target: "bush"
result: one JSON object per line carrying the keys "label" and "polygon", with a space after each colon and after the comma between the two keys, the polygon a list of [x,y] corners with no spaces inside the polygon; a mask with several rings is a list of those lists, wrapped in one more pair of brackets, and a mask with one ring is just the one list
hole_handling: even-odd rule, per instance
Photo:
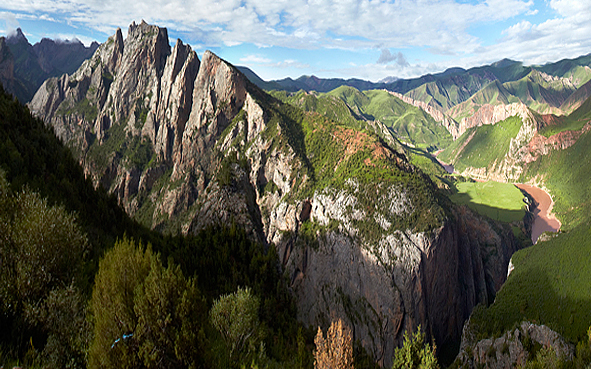
{"label": "bush", "polygon": [[315,340],[316,350],[314,354],[315,358],[315,369],[353,369],[353,351],[351,330],[340,320],[332,322],[329,328],[325,339],[322,331],[319,326]]}
{"label": "bush", "polygon": [[45,199],[25,188],[19,194],[13,194],[5,178],[4,172],[0,170],[0,264],[3,268],[0,277],[0,341],[7,342],[11,356],[22,357],[27,351],[29,359],[37,362],[43,358],[45,365],[57,367],[84,367],[85,335],[85,312],[80,291],[76,284],[81,279],[81,267],[87,248],[86,238],[78,226],[75,217],[62,207],[50,206]]}

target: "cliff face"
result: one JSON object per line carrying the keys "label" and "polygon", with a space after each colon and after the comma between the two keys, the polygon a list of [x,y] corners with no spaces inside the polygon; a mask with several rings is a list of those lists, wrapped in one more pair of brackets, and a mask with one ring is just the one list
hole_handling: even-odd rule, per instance
{"label": "cliff face", "polygon": [[506,119],[512,116],[518,115],[523,116],[527,114],[527,107],[521,103],[512,103],[514,104],[502,105],[494,105],[486,104],[482,106],[473,114],[466,118],[464,118],[460,121],[458,131],[458,136],[462,134],[470,128],[485,125],[491,125]]}
{"label": "cliff face", "polygon": [[77,72],[44,82],[29,107],[54,127],[56,133],[74,149],[92,181],[114,193],[129,213],[147,226],[167,232],[191,233],[213,223],[236,223],[246,228],[252,237],[266,244],[274,243],[297,298],[300,319],[308,325],[328,325],[331,319],[342,317],[352,328],[355,336],[383,365],[390,366],[394,347],[401,343],[404,330],[421,325],[440,345],[459,339],[463,323],[476,303],[488,303],[504,280],[509,259],[518,246],[510,230],[480,218],[464,208],[456,208],[438,197],[435,186],[377,133],[356,131],[280,103],[253,86],[238,70],[208,51],[201,58],[179,40],[171,50],[166,29],[144,24],[131,24],[126,40],[119,29]]}
{"label": "cliff face", "polygon": [[[465,321],[477,303],[489,304],[504,281],[510,256],[519,248],[509,229],[492,224],[463,207],[454,209],[455,222],[450,220],[431,232],[397,231],[384,235],[374,244],[357,241],[346,232],[332,231],[318,237],[318,243],[312,246],[301,241],[301,236],[279,244],[278,250],[291,277],[292,285],[298,301],[298,313],[301,320],[310,325],[327,325],[333,317],[340,317],[353,328],[355,339],[360,339],[369,352],[386,367],[391,365],[394,348],[401,344],[405,329],[415,330],[419,323],[441,348],[457,341]],[[311,207],[311,218],[327,216],[331,219],[340,218],[343,198],[315,199]]]}

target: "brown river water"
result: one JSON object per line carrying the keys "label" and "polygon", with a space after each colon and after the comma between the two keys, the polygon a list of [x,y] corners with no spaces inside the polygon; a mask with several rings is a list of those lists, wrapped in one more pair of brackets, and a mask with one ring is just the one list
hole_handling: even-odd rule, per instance
{"label": "brown river water", "polygon": [[515,184],[515,186],[526,192],[533,197],[538,204],[537,208],[535,208],[533,212],[534,216],[534,222],[532,228],[532,235],[531,233],[532,242],[535,244],[539,236],[546,231],[556,232],[560,229],[561,225],[560,221],[551,213],[553,202],[549,194],[540,188],[531,185],[523,184]]}

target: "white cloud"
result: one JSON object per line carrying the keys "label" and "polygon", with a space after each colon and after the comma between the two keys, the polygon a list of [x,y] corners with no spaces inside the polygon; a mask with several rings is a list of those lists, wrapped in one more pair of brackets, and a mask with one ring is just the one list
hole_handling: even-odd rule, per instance
{"label": "white cloud", "polygon": [[272,62],[272,60],[261,56],[259,55],[247,55],[246,57],[240,58],[240,61],[244,63],[255,63],[260,64],[264,63],[267,64]]}
{"label": "white cloud", "polygon": [[[218,28],[222,28],[213,44],[223,43],[229,45],[246,42],[297,48],[344,47],[367,47],[378,42],[385,48],[398,48],[404,46],[422,46],[454,49],[455,53],[471,52],[475,46],[474,38],[465,31],[474,23],[501,20],[532,10],[532,1],[516,0],[489,0],[475,4],[464,4],[446,0],[427,0],[423,1],[405,0],[390,1],[386,0],[279,0],[271,2],[264,0],[197,0],[188,2],[183,0],[149,0],[126,2],[115,0],[13,0],[1,6],[7,10],[63,17],[70,21],[110,34],[118,27],[124,27],[132,21],[144,19],[148,22],[187,32],[196,27],[206,32]],[[203,45],[212,42],[211,38],[205,38]]]}
{"label": "white cloud", "polygon": [[[64,22],[79,28],[87,27],[108,35],[113,34],[118,26],[125,32],[131,21],[144,21],[171,29],[182,35],[183,40],[197,48],[219,47],[250,43],[263,47],[279,46],[294,49],[306,49],[383,50],[377,63],[357,62],[355,66],[333,72],[376,80],[386,76],[411,77],[440,71],[452,66],[469,67],[489,63],[506,57],[530,63],[538,63],[586,54],[591,51],[591,7],[588,0],[546,0],[547,10],[554,13],[554,17],[537,24],[535,18],[545,12],[531,0],[482,0],[467,3],[456,0],[247,0],[137,0],[132,2],[115,0],[12,0],[0,5],[0,20],[14,13],[13,23],[18,25],[18,19],[45,19],[56,22]],[[268,68],[309,68],[307,63],[294,60],[283,60],[270,52],[265,55],[247,55],[240,62],[262,65]],[[486,44],[472,32],[473,28],[499,24],[495,22],[507,22],[511,25],[491,44]],[[419,48],[437,56],[438,64],[409,62],[402,53],[389,50]],[[89,40],[78,36],[86,45]]]}
{"label": "white cloud", "polygon": [[399,51],[398,53],[394,54],[393,54],[388,50],[390,49],[382,49],[381,52],[380,56],[377,61],[376,63],[379,64],[388,64],[392,62],[396,62],[399,66],[409,66],[409,64],[406,59],[404,55]]}
{"label": "white cloud", "polygon": [[9,12],[0,12],[0,22],[2,22],[5,24],[5,28],[3,33],[9,36],[16,33],[16,29],[20,27],[19,23],[16,17],[13,13]]}

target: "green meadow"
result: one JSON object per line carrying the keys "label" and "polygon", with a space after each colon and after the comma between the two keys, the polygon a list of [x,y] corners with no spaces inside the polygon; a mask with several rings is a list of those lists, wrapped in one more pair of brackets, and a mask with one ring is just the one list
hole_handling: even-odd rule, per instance
{"label": "green meadow", "polygon": [[518,188],[511,184],[489,181],[487,182],[460,182],[456,184],[457,193],[451,195],[451,200],[457,204],[466,205],[480,214],[499,221],[506,222],[510,222],[522,220],[525,214],[525,204],[523,200],[524,196]]}

